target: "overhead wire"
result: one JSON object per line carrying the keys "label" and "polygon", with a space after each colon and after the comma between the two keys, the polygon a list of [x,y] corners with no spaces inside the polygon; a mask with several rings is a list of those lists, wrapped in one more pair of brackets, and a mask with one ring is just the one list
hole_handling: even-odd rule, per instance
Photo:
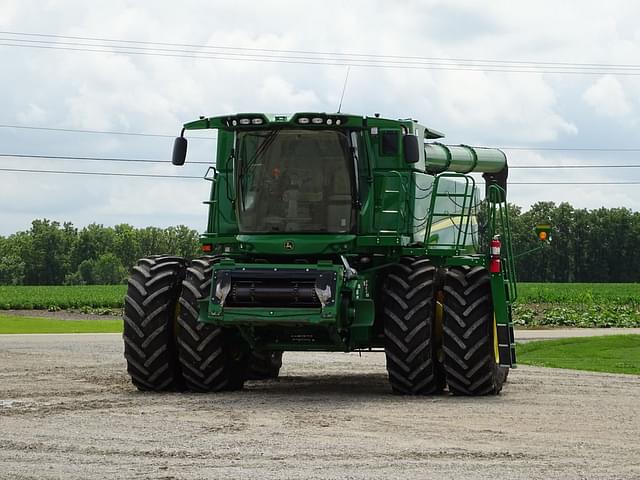
{"label": "overhead wire", "polygon": [[[0,153],[0,157],[7,158],[23,158],[42,159],[65,160],[95,161],[112,162],[152,163],[171,164],[169,160],[146,159],[132,158],[121,158],[99,157],[77,156],[47,155],[17,154],[9,153]],[[214,162],[202,161],[190,161],[189,164],[201,164],[212,165]]]}
{"label": "overhead wire", "polygon": [[[64,160],[81,160],[105,162],[111,162],[154,163],[167,164],[172,163],[168,160],[160,160],[148,158],[101,157],[90,156],[56,155],[52,155],[16,153],[0,153],[0,158],[26,158],[41,159]],[[565,165],[509,165],[509,169],[558,169],[567,168],[571,169],[592,168],[640,168],[640,163],[634,164],[605,164]],[[212,165],[215,161],[200,161],[194,160],[187,162],[187,164]],[[430,187],[425,189],[417,185],[418,190],[430,191]]]}
{"label": "overhead wire", "polygon": [[[71,160],[88,161],[146,163],[169,164],[171,160],[130,158],[118,157],[82,156],[60,155],[31,154],[13,153],[0,153],[0,158],[24,158],[41,159],[64,160]],[[509,165],[509,169],[577,169],[600,168],[640,168],[640,164],[586,164],[582,165],[576,164],[568,165]],[[186,164],[197,164],[212,165],[215,161],[190,161]],[[424,189],[417,185],[418,190],[429,192],[431,187]]]}
{"label": "overhead wire", "polygon": [[123,172],[95,172],[79,171],[57,170],[25,169],[9,168],[0,168],[0,171],[4,172],[27,173],[63,174],[76,175],[110,176],[137,177],[183,179],[197,179],[202,180],[205,176],[177,175],[151,174],[121,173]]}
{"label": "overhead wire", "polygon": [[[166,42],[157,42],[99,37],[76,36],[26,32],[0,31],[0,34],[14,36],[13,41],[28,41],[19,37],[53,38],[60,39],[142,45],[153,45],[218,50],[224,50],[254,52],[263,52],[283,54],[308,55],[323,55],[339,57],[361,57],[369,59],[379,58],[409,60],[428,61],[464,62],[477,64],[482,63],[489,64],[530,65],[582,68],[615,68],[640,69],[640,64],[583,63],[575,62],[559,62],[519,60],[478,59],[443,57],[436,57],[363,53],[357,52],[337,52],[302,50],[263,48],[184,43]],[[110,45],[115,48],[119,45]]]}
{"label": "overhead wire", "polygon": [[[52,127],[46,127],[30,125],[8,124],[0,124],[0,128],[9,128],[33,130],[80,133],[118,135],[152,137],[175,138],[175,135],[154,133],[99,130],[76,129]],[[496,146],[496,148],[503,150],[540,151],[560,151],[583,152],[640,152],[640,147],[548,147],[526,146]],[[190,135],[189,140],[193,139],[204,140],[217,140],[216,136],[194,136]]]}
{"label": "overhead wire", "polygon": [[[570,64],[566,62],[550,63],[538,62],[534,63],[522,62],[500,63],[477,60],[464,62],[451,59],[441,60],[381,60],[373,55],[360,55],[349,57],[345,54],[321,57],[315,52],[310,56],[303,57],[280,53],[276,55],[265,53],[243,53],[219,51],[213,52],[206,52],[190,50],[179,50],[156,47],[142,47],[129,45],[125,43],[143,43],[138,41],[106,39],[100,40],[89,37],[84,38],[92,41],[111,42],[115,44],[91,44],[76,42],[81,37],[68,37],[59,35],[54,38],[74,39],[74,43],[49,40],[32,40],[21,38],[0,38],[0,46],[89,52],[100,53],[222,60],[293,64],[342,66],[374,68],[390,68],[514,73],[535,73],[601,75],[605,73],[613,75],[640,76],[640,65],[609,65]],[[27,33],[4,32],[5,35],[33,36]],[[146,42],[147,45],[161,45],[158,43]],[[38,34],[42,37],[50,37],[45,34]],[[200,50],[208,47],[199,45]],[[220,50],[225,47],[212,47]],[[118,45],[114,43],[123,43],[126,45]]]}
{"label": "overhead wire", "polygon": [[[156,178],[200,179],[204,179],[204,176],[184,175],[144,174],[115,172],[101,172],[79,171],[59,170],[37,169],[7,168],[0,168],[1,172],[30,173],[42,173],[61,174],[84,175],[111,176],[149,177]],[[514,181],[509,183],[509,185],[640,185],[640,181],[583,181],[561,182],[529,181],[531,182]],[[483,182],[478,182],[478,184],[483,184]]]}
{"label": "overhead wire", "polygon": [[582,151],[589,152],[640,152],[640,148],[634,147],[629,148],[619,147],[537,147],[533,146],[527,147],[496,147],[503,150],[539,151],[567,151],[578,152]]}
{"label": "overhead wire", "polygon": [[[0,124],[0,128],[9,128],[33,130],[79,133],[100,134],[119,135],[132,136],[151,137],[174,138],[176,135],[150,133],[134,132],[112,131],[97,130],[75,129],[67,128],[47,127],[9,124]],[[217,140],[217,137],[194,136],[190,136],[189,139]]]}

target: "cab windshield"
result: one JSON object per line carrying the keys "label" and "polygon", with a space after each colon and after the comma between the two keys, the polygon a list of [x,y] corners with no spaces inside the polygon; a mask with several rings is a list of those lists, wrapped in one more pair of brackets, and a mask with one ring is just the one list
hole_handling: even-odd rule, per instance
{"label": "cab windshield", "polygon": [[321,232],[342,233],[352,231],[354,212],[352,190],[352,157],[348,139],[345,133],[337,130],[324,130],[282,129],[238,132],[237,162],[238,214],[240,232],[253,233],[298,232]]}

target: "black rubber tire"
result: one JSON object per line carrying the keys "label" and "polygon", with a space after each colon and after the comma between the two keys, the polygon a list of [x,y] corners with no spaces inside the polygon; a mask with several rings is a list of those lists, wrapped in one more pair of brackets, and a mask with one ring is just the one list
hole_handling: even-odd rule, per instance
{"label": "black rubber tire", "polygon": [[247,371],[247,379],[252,380],[256,380],[273,379],[278,378],[281,366],[282,366],[282,358],[283,352],[279,351],[262,351],[252,350],[249,356]]}
{"label": "black rubber tire", "polygon": [[199,307],[198,300],[209,295],[211,286],[213,264],[218,261],[219,257],[208,257],[193,260],[187,269],[179,302],[181,308],[178,319],[177,338],[179,359],[187,389],[198,392],[215,392],[227,390],[237,390],[243,387],[246,376],[247,353],[242,344],[235,338],[230,330],[198,321]]}
{"label": "black rubber tire", "polygon": [[127,364],[127,369],[133,384],[140,390],[149,391],[180,390],[183,384],[177,354],[175,335],[176,307],[185,269],[185,262],[183,258],[170,256],[154,256],[140,259],[133,268],[129,277],[123,317],[124,323],[123,335],[124,345],[124,354]]}
{"label": "black rubber tire", "polygon": [[434,334],[434,321],[435,307],[434,296],[436,268],[427,258],[402,257],[399,262],[388,270],[381,290],[382,314],[384,329],[386,361],[389,379],[393,392],[397,394],[420,395],[431,394],[441,390],[443,386],[437,374]]}
{"label": "black rubber tire", "polygon": [[450,267],[446,275],[444,290],[445,294],[444,305],[445,310],[443,347],[444,355],[444,365],[450,392],[457,395],[486,395],[497,394],[501,391],[508,369],[499,366],[496,361],[494,347],[494,317],[489,272],[483,267]]}

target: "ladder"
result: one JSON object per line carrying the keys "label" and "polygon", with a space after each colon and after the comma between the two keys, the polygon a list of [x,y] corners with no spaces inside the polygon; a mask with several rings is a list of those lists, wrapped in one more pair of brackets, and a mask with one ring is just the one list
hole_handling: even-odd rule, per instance
{"label": "ladder", "polygon": [[[474,205],[475,189],[475,180],[468,175],[446,172],[435,177],[426,226],[424,241],[428,254],[443,255],[459,255],[466,245],[471,229]],[[461,180],[454,182],[443,182],[444,179]],[[455,189],[452,193],[450,187],[455,184]],[[446,230],[450,230],[448,236]]]}

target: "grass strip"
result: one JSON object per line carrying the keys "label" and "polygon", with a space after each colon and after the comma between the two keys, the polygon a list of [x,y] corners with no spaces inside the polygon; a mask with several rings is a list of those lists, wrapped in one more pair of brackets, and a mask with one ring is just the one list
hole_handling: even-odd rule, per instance
{"label": "grass strip", "polygon": [[546,367],[582,370],[600,372],[633,374],[640,375],[640,335],[616,335],[581,338],[573,338],[523,343],[518,345],[517,354],[518,363]]}
{"label": "grass strip", "polygon": [[122,320],[118,319],[92,320],[64,320],[34,317],[10,316],[0,315],[0,334],[19,334],[42,333],[118,333],[122,332]]}

